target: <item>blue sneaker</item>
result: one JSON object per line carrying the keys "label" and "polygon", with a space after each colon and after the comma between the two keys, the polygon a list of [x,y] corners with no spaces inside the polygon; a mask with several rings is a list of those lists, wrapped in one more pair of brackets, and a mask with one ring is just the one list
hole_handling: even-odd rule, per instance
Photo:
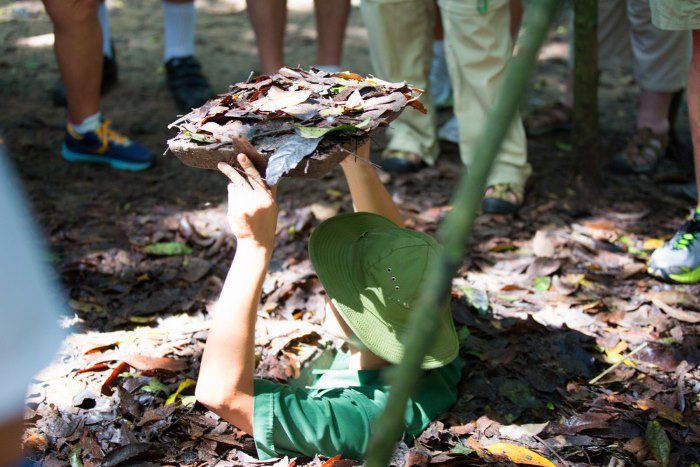
{"label": "blue sneaker", "polygon": [[66,160],[73,162],[101,163],[108,164],[114,169],[137,171],[150,167],[153,162],[154,154],[147,148],[114,131],[109,129],[110,121],[106,119],[96,131],[83,134],[76,133],[70,124],[66,124],[65,141],[62,147],[62,157]]}

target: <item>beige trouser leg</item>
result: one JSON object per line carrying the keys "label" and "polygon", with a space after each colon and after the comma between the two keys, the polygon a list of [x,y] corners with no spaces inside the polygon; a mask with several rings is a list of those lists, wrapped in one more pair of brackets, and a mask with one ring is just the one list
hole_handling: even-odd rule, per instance
{"label": "beige trouser leg", "polygon": [[405,109],[401,116],[392,123],[388,130],[388,149],[408,151],[417,153],[430,165],[434,164],[438,154],[438,148],[436,134],[436,114],[430,93],[429,78],[432,56],[432,48],[435,8],[432,0],[363,0],[361,4],[362,17],[367,28],[370,47],[370,56],[375,75],[379,78],[393,82],[404,81],[426,91],[420,99],[429,112],[425,115],[411,108]]}
{"label": "beige trouser leg", "polygon": [[691,40],[689,31],[664,31],[652,25],[649,0],[599,0],[599,56],[601,67],[605,68],[615,63],[628,63],[630,56],[633,60],[633,68],[635,77],[640,86],[645,90],[661,92],[675,92],[685,87],[689,69]]}
{"label": "beige trouser leg", "polygon": [[[471,166],[475,142],[482,131],[488,114],[499,91],[505,66],[511,55],[512,44],[509,29],[510,23],[509,0],[492,0],[485,2],[473,0],[438,0],[444,26],[447,61],[454,94],[454,109],[459,123],[460,153],[466,167]],[[532,169],[527,161],[527,149],[525,135],[520,115],[517,113],[505,138],[490,175],[487,184],[507,183],[524,185]],[[487,12],[479,12],[479,4],[487,4]]]}

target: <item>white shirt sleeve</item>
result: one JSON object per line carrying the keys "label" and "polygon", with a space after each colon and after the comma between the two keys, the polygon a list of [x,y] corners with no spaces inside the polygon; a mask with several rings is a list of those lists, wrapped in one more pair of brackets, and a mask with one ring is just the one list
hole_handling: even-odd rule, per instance
{"label": "white shirt sleeve", "polygon": [[44,248],[39,239],[39,232],[33,222],[16,174],[12,169],[0,138],[0,371],[3,381],[0,385],[0,421],[22,414],[26,391],[33,375],[49,362],[56,352],[63,333],[58,325],[58,318],[65,301],[55,285]]}

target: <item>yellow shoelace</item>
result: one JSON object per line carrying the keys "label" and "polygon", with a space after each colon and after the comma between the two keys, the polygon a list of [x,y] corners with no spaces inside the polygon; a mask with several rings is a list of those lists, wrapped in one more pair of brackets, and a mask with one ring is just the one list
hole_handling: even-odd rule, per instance
{"label": "yellow shoelace", "polygon": [[127,137],[109,128],[111,124],[111,120],[106,120],[97,128],[96,132],[101,142],[101,146],[98,150],[99,153],[103,153],[108,149],[109,141],[112,141],[118,144],[126,145],[129,141]]}

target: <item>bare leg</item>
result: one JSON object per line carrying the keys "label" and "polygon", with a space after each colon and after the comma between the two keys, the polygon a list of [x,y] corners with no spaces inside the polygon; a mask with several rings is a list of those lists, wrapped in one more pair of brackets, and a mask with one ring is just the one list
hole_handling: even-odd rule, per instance
{"label": "bare leg", "polygon": [[316,64],[326,66],[337,66],[341,64],[342,60],[343,45],[350,9],[350,0],[317,0],[314,2],[316,21],[317,35],[316,48],[317,46],[316,59]]}
{"label": "bare leg", "polygon": [[[692,60],[688,80],[687,96],[689,112],[690,127],[693,144],[696,186],[700,191],[700,29],[692,31],[693,49]],[[700,196],[696,207],[700,209]]]}
{"label": "bare leg", "polygon": [[54,26],[55,42],[54,48],[62,79],[65,85],[69,120],[78,123],[86,118],[99,112],[100,102],[100,90],[103,58],[102,49],[102,33],[98,19],[98,0],[44,0],[44,4]]}
{"label": "bare leg", "polygon": [[287,17],[286,0],[247,0],[247,10],[256,38],[260,58],[261,70],[263,74],[273,74],[284,65],[284,59],[283,42]]}
{"label": "bare leg", "polygon": [[674,94],[673,92],[666,92],[650,91],[645,89],[641,89],[640,98],[640,104],[637,122],[637,128],[650,128],[654,133],[663,134],[667,133],[669,129],[669,123],[668,118],[670,105]]}

